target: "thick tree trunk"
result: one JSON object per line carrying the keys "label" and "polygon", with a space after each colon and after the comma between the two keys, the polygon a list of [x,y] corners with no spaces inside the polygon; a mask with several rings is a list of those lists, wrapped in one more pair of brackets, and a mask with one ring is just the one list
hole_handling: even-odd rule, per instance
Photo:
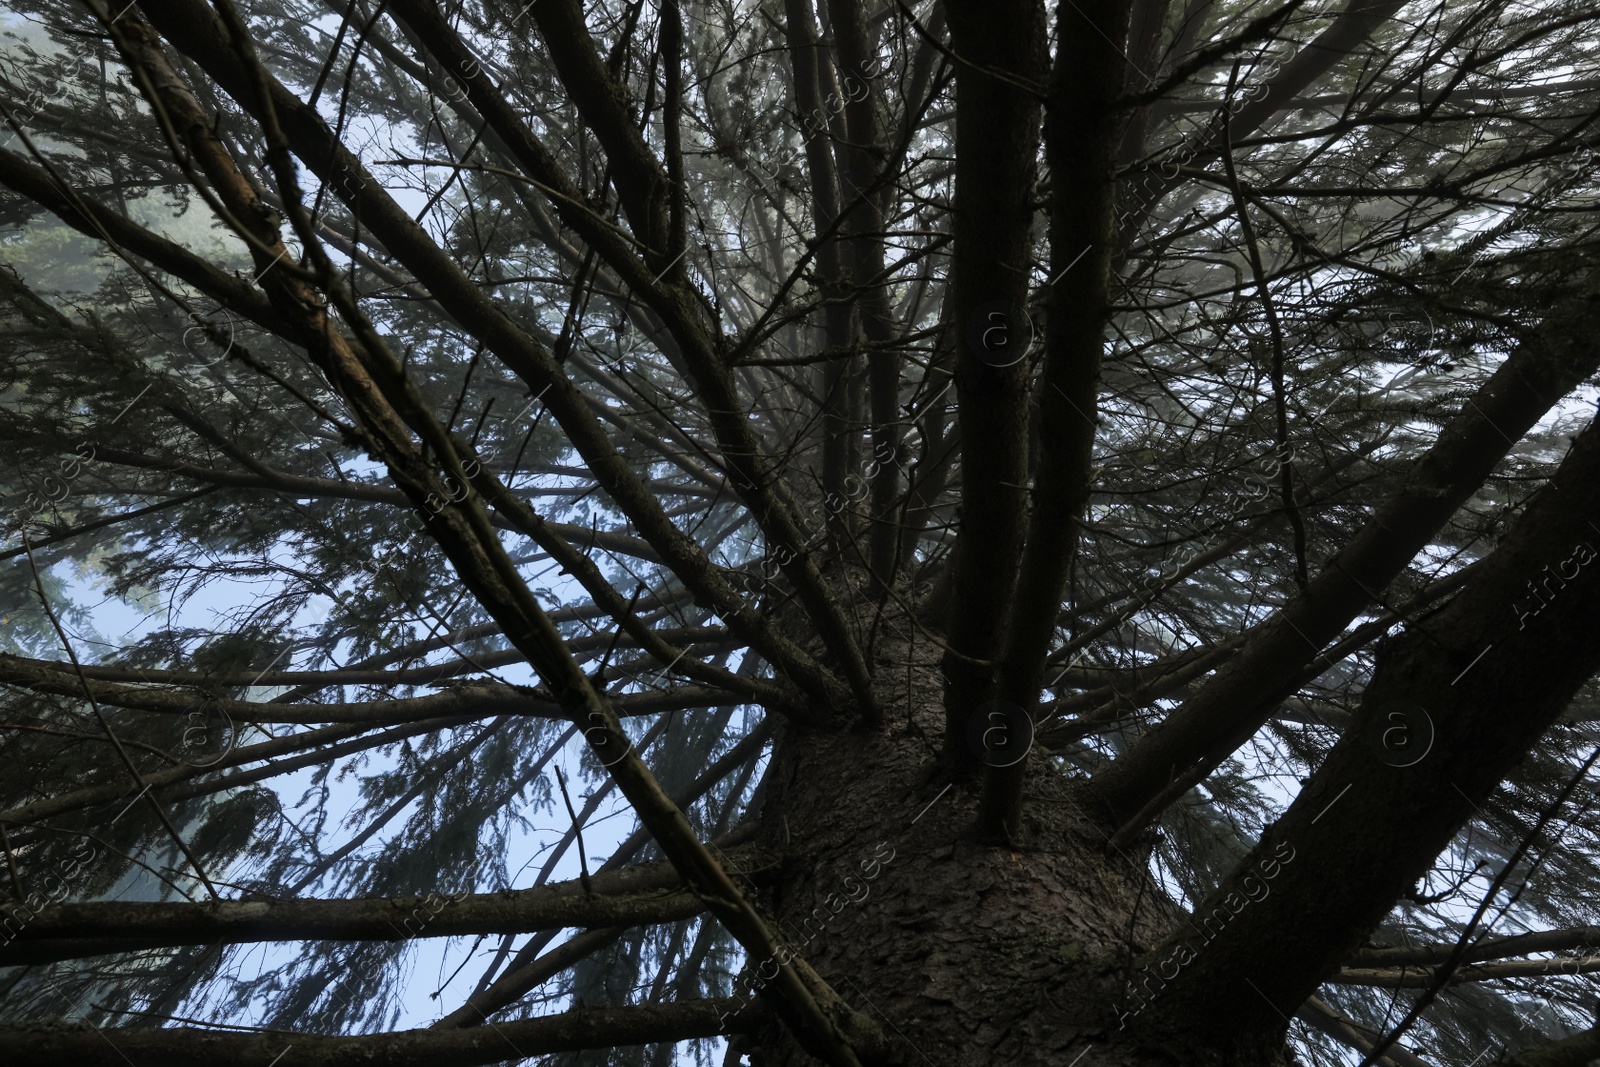
{"label": "thick tree trunk", "polygon": [[[883,734],[824,735],[788,728],[776,740],[763,825],[766,846],[784,860],[763,900],[783,937],[847,1002],[881,1026],[903,1064],[1116,1065],[1171,1064],[1169,1052],[1140,1046],[1117,1022],[1128,962],[1179,920],[1178,913],[1147,880],[1143,855],[1106,855],[1104,835],[1075,812],[1068,787],[1049,774],[1030,774],[1022,840],[1015,849],[983,845],[973,831],[978,805],[976,782],[950,784],[934,770],[942,719],[939,649],[927,636],[881,636],[874,666],[890,725]],[[735,1044],[759,1067],[789,1067],[813,1062],[777,1024]],[[749,961],[733,992],[758,1005],[762,961]],[[1254,1064],[1284,1063],[1279,1050],[1267,1049]],[[910,630],[893,620],[884,629]]]}

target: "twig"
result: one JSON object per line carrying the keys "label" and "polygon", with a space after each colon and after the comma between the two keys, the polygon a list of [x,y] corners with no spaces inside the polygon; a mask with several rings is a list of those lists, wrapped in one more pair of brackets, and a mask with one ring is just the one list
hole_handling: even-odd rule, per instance
{"label": "twig", "polygon": [[8,868],[16,894],[16,898],[19,902],[24,900],[26,896],[21,883],[9,837],[9,833],[5,823],[0,820],[0,840],[4,846]]}
{"label": "twig", "polygon": [[221,898],[200,863],[167,815],[134,764],[125,747],[112,730],[93,694],[80,662],[48,599],[32,551],[31,541],[24,529],[22,537],[39,598],[49,619],[72,663],[94,714],[118,753],[141,793],[146,798],[171,837],[197,874],[214,901]]}
{"label": "twig", "polygon": [[[623,624],[619,621],[618,627],[612,638],[592,676],[597,685],[603,685],[605,673],[611,657],[616,649],[624,630]],[[637,586],[629,600],[625,611],[626,615],[632,615],[637,601],[645,590],[645,585],[641,582]]]}
{"label": "twig", "polygon": [[[1417,999],[1401,1022],[1380,1038],[1364,1056],[1359,1067],[1370,1067],[1401,1037],[1447,985],[1465,958],[1470,940],[1482,917],[1517,864],[1529,849],[1545,825],[1551,821],[1600,756],[1600,747],[1596,747],[1577,772],[1564,785],[1552,804],[1545,810],[1508,859],[1504,867],[1495,878],[1458,939],[1457,943],[1446,962],[1437,969],[1433,983]],[[1502,916],[1521,893],[1520,888],[1501,909]]]}
{"label": "twig", "polygon": [[586,851],[581,832],[581,826],[576,812],[570,800],[563,772],[558,765],[555,771],[564,802],[572,822],[581,869],[580,880],[586,895],[592,895],[593,891],[586,859]]}
{"label": "twig", "polygon": [[[1286,353],[1283,333],[1273,300],[1255,232],[1249,217],[1233,158],[1230,119],[1224,107],[1221,158],[1240,223],[1273,345],[1273,360],[1270,372],[1275,410],[1275,440],[1281,455],[1288,445],[1287,416],[1284,376]],[[1295,581],[1302,593],[1309,588],[1306,529],[1294,496],[1292,458],[1284,461],[1280,468],[1280,495],[1283,508],[1293,528],[1295,554]],[[1237,77],[1237,63],[1232,74]]]}

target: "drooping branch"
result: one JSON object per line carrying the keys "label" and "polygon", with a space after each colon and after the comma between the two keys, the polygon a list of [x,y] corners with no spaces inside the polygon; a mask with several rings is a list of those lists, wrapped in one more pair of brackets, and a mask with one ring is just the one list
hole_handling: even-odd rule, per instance
{"label": "drooping branch", "polygon": [[[1472,963],[1542,952],[1559,952],[1600,946],[1600,926],[1580,926],[1501,937],[1484,938],[1473,943],[1462,957],[1463,962]],[[1443,963],[1457,949],[1453,944],[1365,948],[1354,953],[1344,961],[1344,966],[1351,968],[1388,968],[1404,966],[1431,966]]]}
{"label": "drooping branch", "polygon": [[[785,550],[779,562],[832,655],[841,665],[855,703],[870,722],[877,703],[863,657],[839,600],[822,575],[798,519],[797,505],[777,465],[758,441],[723,356],[726,347],[709,332],[698,293],[686,284],[687,273],[664,277],[662,271],[650,267],[607,228],[597,227],[590,212],[569,211],[569,206],[582,198],[564,193],[553,204],[560,215],[596,249],[640,297],[656,309],[675,338],[698,397],[706,404],[710,425],[736,490],[773,549]],[[519,163],[541,184],[556,190],[567,184],[550,153],[481,67],[439,9],[424,0],[393,0],[388,10],[408,24],[440,61],[460,75],[472,103],[513,151]],[[687,583],[712,595],[719,592],[700,547],[675,528],[661,530],[647,500],[617,501]],[[787,655],[786,670],[805,665],[810,659],[785,641],[734,592],[725,616],[731,626],[760,630]],[[586,460],[619,469],[609,477],[597,469],[596,477],[617,498],[611,480],[632,490],[636,477],[610,444],[591,456],[553,399],[550,405]],[[831,679],[808,667],[795,678],[815,693],[831,694]],[[555,368],[510,365],[525,377],[535,375],[534,385]]]}
{"label": "drooping branch", "polygon": [[393,1067],[471,1067],[535,1055],[712,1037],[726,1032],[747,1033],[766,1021],[761,1011],[746,1011],[724,1025],[722,1019],[742,1006],[738,997],[663,1005],[577,1010],[560,1014],[466,1030],[415,1030],[357,1036],[328,1036],[286,1031],[234,1032],[183,1027],[98,1029],[86,1026],[0,1028],[0,1043],[6,1047],[9,1062],[19,1067],[54,1067],[65,1062],[90,1067],[127,1067],[128,1062],[161,1063],[167,1067],[213,1067],[220,1062],[242,1067],[272,1067],[292,1048],[292,1063],[306,1067],[350,1067],[377,1062]]}
{"label": "drooping branch", "polygon": [[1331,984],[1369,986],[1387,988],[1430,988],[1507,979],[1542,977],[1553,974],[1570,975],[1600,972],[1600,956],[1562,957],[1545,960],[1515,960],[1461,966],[1447,973],[1441,968],[1426,966],[1379,968],[1344,967],[1326,979]]}
{"label": "drooping branch", "polygon": [[[571,965],[575,958],[583,958],[614,940],[622,931],[614,929],[607,931],[585,931],[551,952],[539,955],[553,935],[534,938],[520,950],[503,975],[473,993],[467,1002],[435,1023],[435,1027],[476,1026]],[[673,800],[685,810],[736,769],[758,756],[770,735],[770,718],[706,769],[696,780]],[[620,844],[600,871],[622,869],[648,841],[648,831],[643,827]],[[740,862],[726,854],[716,842],[712,843],[726,866],[743,869]],[[729,841],[740,840],[740,830],[728,834]],[[753,831],[760,825],[752,821],[744,830]]]}
{"label": "drooping branch", "polygon": [[[197,102],[161,50],[152,28],[133,15],[107,25],[153,109],[166,112],[188,151],[197,159],[232,219],[249,220],[239,225],[260,264],[262,282],[291,316],[312,357],[346,401],[358,421],[367,447],[418,506],[429,510],[425,525],[470,591],[542,677],[575,723],[586,724],[585,737],[683,878],[750,951],[773,955],[781,951],[770,929],[710,854],[636,752],[609,702],[577,664],[500,543],[479,498],[446,491],[439,468],[459,485],[469,480],[451,438],[335,274],[299,205],[298,179],[272,102],[269,76],[254,57],[247,31],[229,4],[218,5],[229,22],[222,41],[244,66],[268,141],[267,155],[283,202],[316,272],[318,288],[353,331],[354,343],[326,326],[326,310],[296,273],[269,270],[287,252],[270,212],[262,212],[254,189],[206,123]],[[857,1016],[810,970],[783,964],[778,974],[779,1009],[805,1046],[841,1067],[853,1067],[858,1061],[840,1026],[848,1026],[856,1040],[876,1041],[876,1026]],[[414,433],[435,452],[429,460],[411,438]]]}
{"label": "drooping branch", "polygon": [[[1316,997],[1310,997],[1294,1017],[1363,1054],[1369,1052],[1383,1035],[1346,1017]],[[1434,1067],[1430,1063],[1407,1049],[1391,1045],[1378,1062],[1379,1067]]]}
{"label": "drooping branch", "polygon": [[[608,73],[588,28],[580,0],[544,0],[526,10],[544,38],[554,68],[587,127],[602,144],[610,164],[609,173],[637,239],[644,247],[646,261],[652,271],[683,275],[683,264],[673,262],[668,217],[669,184],[664,168],[645,142],[638,124],[625,107],[627,89]],[[413,18],[418,9],[408,6],[403,17]]]}
{"label": "drooping branch", "polygon": [[[432,759],[430,767],[417,775],[415,783],[404,793],[331,852],[320,856],[286,888],[290,896],[296,896],[318,882],[327,872],[361,847],[427,791],[435,788],[440,779],[462,758],[491,736],[496,724],[492,724],[460,749],[446,751]],[[507,799],[519,795],[526,785],[540,776],[547,764],[557,756],[577,733],[577,726],[571,726],[547,746],[540,758],[503,786],[496,802],[489,804],[490,810],[499,810]]]}
{"label": "drooping branch", "polygon": [[[1600,648],[1587,637],[1600,622],[1600,568],[1594,567],[1594,501],[1600,498],[1600,421],[1580,433],[1559,469],[1454,599],[1420,621],[1382,653],[1355,720],[1283,816],[1267,829],[1254,849],[1195,910],[1194,925],[1169,937],[1155,958],[1182,962],[1180,972],[1140,1017],[1159,1029],[1174,1024],[1208,1035],[1270,1032],[1346,959],[1565,709],[1574,694],[1600,667]],[[1409,731],[1433,726],[1434,741],[1423,758],[1398,767],[1372,739],[1371,726],[1395,722],[1396,713]],[[1535,614],[1515,607],[1524,580],[1547,569],[1558,571],[1562,588]],[[1337,880],[1324,876],[1329,864],[1346,873]],[[1310,915],[1299,902],[1319,901]],[[1525,669],[1537,655],[1541,671]]]}
{"label": "drooping branch", "polygon": [[144,260],[177,277],[212,297],[220,305],[276,333],[288,330],[287,324],[276,314],[262,294],[241,279],[210,264],[182,246],[77,193],[57,177],[19,154],[0,148],[0,183],[47,209],[78,232]]}
{"label": "drooping branch", "polygon": [[1600,1057],[1600,1024],[1566,1038],[1534,1048],[1502,1061],[1500,1067],[1586,1067]]}
{"label": "drooping branch", "polygon": [[[833,706],[844,703],[832,678],[760,614],[751,610],[694,542],[665,516],[658,501],[615,448],[584,396],[540,343],[522,330],[380,186],[357,157],[342,145],[315,111],[270,76],[262,75],[271,108],[295,151],[331,192],[340,197],[458,321],[473,324],[475,334],[546,403],[593,475],[683,582],[713,605],[727,622],[801,686]],[[150,5],[146,13],[163,35],[204,69],[217,85],[257,116],[264,106],[245,71],[234,57],[218,19],[202,2],[178,1]],[[463,77],[480,109],[498,99],[502,111],[487,114],[503,135],[522,138],[540,163],[539,176],[568,185],[519,119],[487,85],[487,77],[464,78],[477,64],[457,41],[456,51],[444,57]],[[618,262],[637,261],[616,233],[593,222],[583,210],[565,220]],[[435,9],[417,12],[429,39],[442,49],[457,39]],[[576,190],[567,190],[558,205],[584,202]]]}
{"label": "drooping branch", "polygon": [[1600,365],[1600,348],[1582,335],[1591,314],[1589,302],[1577,297],[1552,310],[1533,337],[1520,344],[1463,406],[1397,489],[1353,539],[1323,568],[1307,589],[1260,626],[1250,644],[1194,696],[1090,782],[1085,798],[1119,826],[1118,844],[1124,843],[1249,739],[1297,682],[1299,672],[1392,582],[1453,514],[1478,490],[1512,446],[1562,397]]}
{"label": "drooping branch", "polygon": [[[488,680],[457,683],[440,692],[419,697],[371,700],[353,703],[301,704],[249,701],[210,695],[205,691],[223,683],[200,674],[182,673],[183,683],[195,689],[172,689],[146,685],[90,682],[89,693],[106,705],[173,715],[203,712],[225,716],[235,724],[260,723],[310,724],[346,723],[369,727],[466,714],[481,716],[500,714],[541,718],[564,718],[564,713],[549,693]],[[717,705],[730,699],[745,700],[743,695],[699,686],[673,690],[617,695],[611,699],[620,716],[636,716]],[[31,691],[71,697],[83,695],[83,687],[55,665],[0,654],[0,683],[24,687]],[[358,676],[345,679],[335,678],[330,684],[355,684],[362,681]],[[499,656],[495,662],[522,662],[520,650],[513,661]],[[248,678],[239,684],[273,684]],[[487,667],[483,657],[472,661]]]}
{"label": "drooping branch", "polygon": [[[253,745],[233,749],[222,758],[205,766],[181,765],[143,776],[157,796],[170,802],[227,791],[307,767],[416,736],[492,717],[488,715],[464,714],[448,718],[412,720],[386,730],[371,732],[367,724],[339,724],[284,735]],[[0,822],[23,825],[126,799],[132,792],[120,783],[75,789],[0,812]],[[242,770],[234,769],[264,761],[263,766]],[[235,770],[233,774],[220,774],[225,770]]]}
{"label": "drooping branch", "polygon": [[[210,485],[239,489],[253,489],[287,494],[301,498],[365,500],[407,508],[412,506],[403,493],[391,487],[273,471],[269,473],[248,473],[195,465],[115,448],[96,448],[95,458],[113,464],[152,470]],[[561,536],[572,546],[595,546],[651,562],[660,562],[660,555],[648,541],[615,531],[601,531],[578,525],[546,521],[544,526],[549,533]],[[519,527],[507,517],[497,514],[492,519],[497,528],[519,532]]]}
{"label": "drooping branch", "polygon": [[[118,902],[60,903],[34,911],[15,901],[0,906],[17,925],[0,951],[0,963],[10,966],[160,947],[310,940],[398,940],[504,932],[518,933],[574,927],[666,923],[700,914],[706,906],[682,885],[670,864],[658,863],[593,875],[587,887],[577,880],[493,893],[357,899],[227,900],[199,904]],[[765,855],[754,845],[735,850],[739,862],[762,866]]]}
{"label": "drooping branch", "polygon": [[[323,670],[246,671],[222,669],[212,672],[98,665],[85,666],[85,675],[92,680],[136,685],[185,687],[290,686],[298,690],[269,701],[275,704],[295,704],[324,689],[342,685],[405,686],[424,685],[447,680],[475,670],[472,663],[493,667],[524,661],[520,652],[500,650],[472,657],[417,667],[381,669],[371,664],[417,656],[421,641],[348,667]],[[63,669],[58,661],[37,660],[0,653],[0,680],[30,686],[29,678],[48,676]],[[492,624],[483,629],[466,627],[433,644],[434,649],[499,633],[498,625]],[[609,641],[609,636],[602,641],[591,637],[573,639],[603,648]]]}
{"label": "drooping branch", "polygon": [[[1242,103],[1227,125],[1227,133],[1215,122],[1207,126],[1193,157],[1202,165],[1221,158],[1224,135],[1234,143],[1260,130],[1268,121],[1296,104],[1298,95],[1363,46],[1403,5],[1406,0],[1352,0],[1317,37],[1298,49],[1288,63],[1257,84],[1248,103]],[[1143,172],[1137,204],[1122,213],[1121,232],[1125,239],[1138,230],[1138,222],[1151,212],[1166,194],[1179,187],[1185,179],[1162,164],[1158,173],[1153,167]],[[1256,19],[1243,36],[1253,37],[1301,7],[1301,0],[1289,0],[1278,9]],[[1161,99],[1150,106],[1150,119],[1164,117],[1183,107]],[[1160,95],[1172,88],[1151,86],[1144,91]],[[1218,59],[1218,54],[1206,48],[1202,56]],[[1206,110],[1214,110],[1216,105],[1208,103]]]}

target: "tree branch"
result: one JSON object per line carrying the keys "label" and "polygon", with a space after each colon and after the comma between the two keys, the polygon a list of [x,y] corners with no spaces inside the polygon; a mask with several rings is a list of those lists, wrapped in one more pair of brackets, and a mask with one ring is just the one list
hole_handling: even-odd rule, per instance
{"label": "tree branch", "polygon": [[358,1036],[329,1036],[286,1031],[246,1033],[186,1028],[120,1028],[12,1026],[0,1028],[0,1038],[14,1067],[56,1067],[63,1062],[88,1067],[127,1067],[128,1062],[161,1063],[165,1067],[213,1067],[222,1062],[238,1067],[270,1067],[291,1047],[294,1067],[345,1067],[380,1062],[389,1067],[469,1067],[536,1055],[711,1037],[724,1032],[750,1032],[765,1021],[760,1012],[746,1012],[723,1027],[722,1018],[740,1007],[739,997],[661,1005],[579,1010],[555,1015],[464,1030],[414,1030]]}

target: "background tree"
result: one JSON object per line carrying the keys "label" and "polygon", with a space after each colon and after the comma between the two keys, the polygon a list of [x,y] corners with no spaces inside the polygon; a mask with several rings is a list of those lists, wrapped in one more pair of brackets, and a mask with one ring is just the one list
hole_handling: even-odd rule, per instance
{"label": "background tree", "polygon": [[0,80],[6,507],[0,1002],[10,1063],[575,1063],[942,1064],[1585,1064],[1600,1054],[1589,975],[1600,969],[1593,787],[1600,451],[1596,426],[1598,14],[1582,3],[1224,2],[631,2],[13,2]]}

